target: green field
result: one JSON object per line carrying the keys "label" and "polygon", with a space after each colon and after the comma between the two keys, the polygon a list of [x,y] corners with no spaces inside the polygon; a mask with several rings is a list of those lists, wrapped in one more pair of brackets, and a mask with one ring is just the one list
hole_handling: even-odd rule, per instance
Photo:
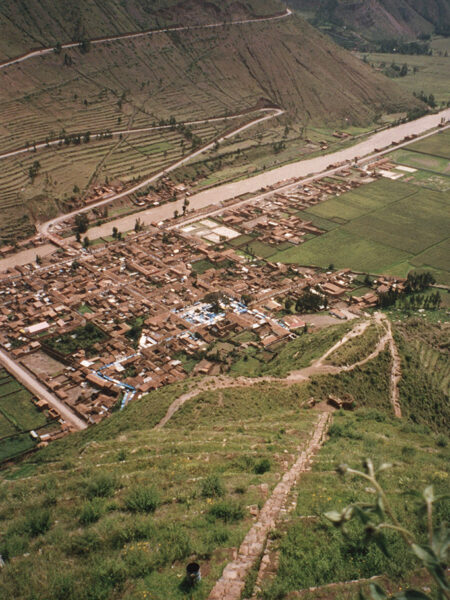
{"label": "green field", "polygon": [[32,394],[13,378],[7,371],[0,369],[0,462],[8,458],[34,447],[35,443],[27,432],[33,429],[38,429],[44,426],[47,422],[46,414],[38,410],[32,401]]}
{"label": "green field", "polygon": [[358,271],[406,276],[407,272],[416,267],[432,268],[439,282],[450,283],[450,267],[448,257],[448,234],[450,223],[448,194],[397,181],[382,179],[358,189],[308,209],[305,213],[331,221],[348,219],[343,225],[309,241],[300,246],[278,253],[273,257],[274,261],[307,265],[315,265],[325,268],[331,263],[340,268],[349,267]]}
{"label": "green field", "polygon": [[[440,56],[436,54],[432,56],[420,55],[409,55],[391,54],[369,53],[366,60],[376,68],[380,70],[391,65],[393,62],[400,66],[406,63],[408,67],[408,74],[404,77],[398,77],[393,80],[407,92],[417,92],[424,91],[426,95],[433,94],[438,103],[447,103],[450,99],[450,94],[448,83],[450,76],[450,57]],[[443,53],[447,52],[450,53],[450,42],[449,38],[439,39],[439,51]]]}

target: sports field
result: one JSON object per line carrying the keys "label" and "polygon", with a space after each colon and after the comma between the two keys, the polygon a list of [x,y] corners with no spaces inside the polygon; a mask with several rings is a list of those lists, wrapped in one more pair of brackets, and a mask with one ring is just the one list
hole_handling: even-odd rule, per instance
{"label": "sports field", "polygon": [[423,268],[431,270],[439,282],[450,284],[449,238],[450,222],[450,198],[448,193],[432,190],[406,182],[381,179],[356,190],[326,201],[305,211],[314,222],[325,219],[330,222],[340,224],[336,228],[297,247],[275,254],[270,260],[285,263],[295,263],[303,265],[314,265],[325,268],[332,264],[338,268],[349,267],[357,271],[404,276],[412,269]]}

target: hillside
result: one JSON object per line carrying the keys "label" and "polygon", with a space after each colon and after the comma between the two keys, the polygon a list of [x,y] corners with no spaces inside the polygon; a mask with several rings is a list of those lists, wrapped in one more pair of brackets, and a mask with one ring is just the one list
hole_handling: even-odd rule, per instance
{"label": "hillside", "polygon": [[[286,125],[296,129],[297,140],[307,125],[332,128],[336,126],[369,125],[377,114],[403,111],[422,104],[365,64],[338,47],[298,16],[288,15],[282,19],[166,33],[63,50],[60,54],[51,52],[0,70],[0,154],[64,137],[69,143],[3,159],[0,183],[2,221],[7,222],[6,242],[31,235],[35,221],[48,219],[66,208],[75,192],[84,194],[91,184],[112,181],[126,183],[155,173],[190,152],[192,141],[180,132],[149,130],[172,117],[178,122],[244,113],[262,102],[281,106],[286,115],[260,127],[260,135],[271,133],[270,154],[273,144],[281,139]],[[222,3],[219,14],[214,3],[187,4],[188,20],[183,11],[170,13],[177,23],[189,23],[195,20],[199,7],[203,9],[197,23],[214,23],[230,16],[234,19],[266,14],[269,9],[278,14],[283,12],[283,5],[254,0],[251,4]],[[198,126],[194,132],[200,143],[214,140],[230,124],[217,122]],[[98,30],[92,17],[93,28],[86,35],[117,33],[117,27],[107,29],[108,18]],[[37,46],[23,32],[20,50]],[[124,23],[119,30],[135,30],[139,20]],[[74,134],[91,143],[72,144],[68,137]],[[50,7],[47,15],[55,15],[54,25],[64,23]],[[128,131],[135,128],[149,128],[138,136]],[[51,43],[60,36],[59,31],[42,41]],[[39,163],[37,175],[31,170],[36,159]],[[116,131],[116,137],[103,136],[107,131]],[[0,39],[9,39],[7,23],[3,23],[7,34]],[[93,139],[100,132],[103,139]]]}
{"label": "hillside", "polygon": [[[426,424],[427,409],[421,410],[420,398],[400,395],[401,404],[417,411],[415,417],[394,420],[389,398],[391,359],[387,348],[366,364],[336,375],[316,375],[302,383],[261,382],[228,388],[212,377],[203,387],[199,379],[157,390],[97,426],[59,441],[5,471],[0,498],[0,552],[7,562],[0,575],[0,596],[20,600],[182,600],[190,591],[183,578],[186,564],[193,559],[201,564],[202,581],[193,592],[192,599],[207,600],[225,566],[238,556],[237,549],[247,533],[257,528],[272,497],[280,492],[278,480],[293,472],[304,453],[312,459],[312,471],[287,480],[290,486],[274,528],[271,524],[269,539],[278,546],[279,568],[270,565],[269,578],[258,581],[269,600],[286,598],[288,592],[313,586],[385,574],[396,590],[407,582],[417,566],[397,536],[389,538],[401,560],[389,561],[373,543],[366,550],[354,529],[345,541],[323,518],[323,513],[368,493],[363,483],[339,481],[331,469],[343,461],[357,467],[369,454],[376,464],[393,461],[396,467],[385,476],[386,489],[402,522],[421,535],[416,500],[402,493],[434,484],[437,495],[444,491],[448,474],[447,438],[434,434],[436,423]],[[445,329],[409,320],[395,331],[410,344],[439,342],[442,359],[445,354]],[[326,399],[329,394],[352,394],[358,410],[334,412],[322,402],[312,409],[306,407],[309,398]],[[367,353],[372,334],[369,330],[342,346],[340,351],[360,358]],[[163,428],[155,428],[171,403],[191,388],[192,394]],[[247,577],[242,598],[251,598],[257,569]],[[327,439],[313,437],[323,427],[330,429]],[[311,600],[323,598],[319,591],[307,596]],[[427,395],[431,388],[425,380],[421,390]],[[315,341],[305,352],[316,353]],[[408,372],[408,386],[415,383]],[[402,359],[409,360],[401,346]]]}
{"label": "hillside", "polygon": [[211,22],[211,18],[215,20],[230,20],[249,15],[257,17],[275,13],[280,7],[276,0],[249,0],[245,2],[221,2],[217,0],[190,0],[186,2],[178,0],[160,0],[151,2],[143,0],[81,0],[75,3],[64,0],[5,0],[0,7],[0,29],[2,33],[0,44],[0,59],[21,54],[33,48],[52,46],[56,44],[114,35],[130,32],[181,24],[185,25]]}
{"label": "hillside", "polygon": [[370,40],[403,39],[414,39],[421,34],[429,34],[434,32],[443,33],[450,29],[450,4],[445,0],[321,0],[317,1],[307,0],[289,0],[288,4],[320,25],[330,24],[349,27],[355,35]]}

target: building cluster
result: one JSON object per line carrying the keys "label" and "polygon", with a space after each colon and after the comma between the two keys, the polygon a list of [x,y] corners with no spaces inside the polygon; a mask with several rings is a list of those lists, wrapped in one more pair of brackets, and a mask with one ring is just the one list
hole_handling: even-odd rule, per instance
{"label": "building cluster", "polygon": [[[152,227],[143,232],[75,258],[60,253],[55,264],[19,266],[1,275],[0,294],[0,345],[56,396],[87,422],[97,423],[115,407],[159,387],[187,378],[186,360],[196,359],[199,373],[213,373],[216,365],[204,359],[206,350],[214,343],[245,331],[252,331],[262,348],[293,336],[300,323],[290,315],[284,318],[280,312],[285,296],[299,297],[306,287],[315,287],[333,296],[338,285],[337,299],[352,286],[349,272],[328,273],[256,260],[250,262],[231,248],[213,246],[189,234]],[[50,362],[48,368],[41,369],[46,357]],[[206,263],[209,268],[197,268]]]}

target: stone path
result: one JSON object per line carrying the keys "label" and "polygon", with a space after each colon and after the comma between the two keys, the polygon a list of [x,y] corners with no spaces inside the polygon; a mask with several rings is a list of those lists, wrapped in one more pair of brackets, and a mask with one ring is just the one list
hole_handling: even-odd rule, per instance
{"label": "stone path", "polygon": [[216,583],[207,600],[240,600],[247,575],[264,550],[268,534],[274,527],[293,487],[302,473],[307,470],[313,457],[324,442],[330,417],[330,413],[321,413],[315,427],[313,435],[305,450],[303,450],[295,463],[284,475],[261,510],[258,520],[246,535],[240,547],[236,558],[225,567],[221,577]]}
{"label": "stone path", "polygon": [[395,416],[398,418],[402,418],[402,413],[399,398],[399,390],[398,385],[401,378],[401,362],[397,347],[394,339],[392,333],[391,323],[387,319],[387,324],[389,339],[389,346],[392,357],[392,364],[390,380],[390,392],[391,400]]}

